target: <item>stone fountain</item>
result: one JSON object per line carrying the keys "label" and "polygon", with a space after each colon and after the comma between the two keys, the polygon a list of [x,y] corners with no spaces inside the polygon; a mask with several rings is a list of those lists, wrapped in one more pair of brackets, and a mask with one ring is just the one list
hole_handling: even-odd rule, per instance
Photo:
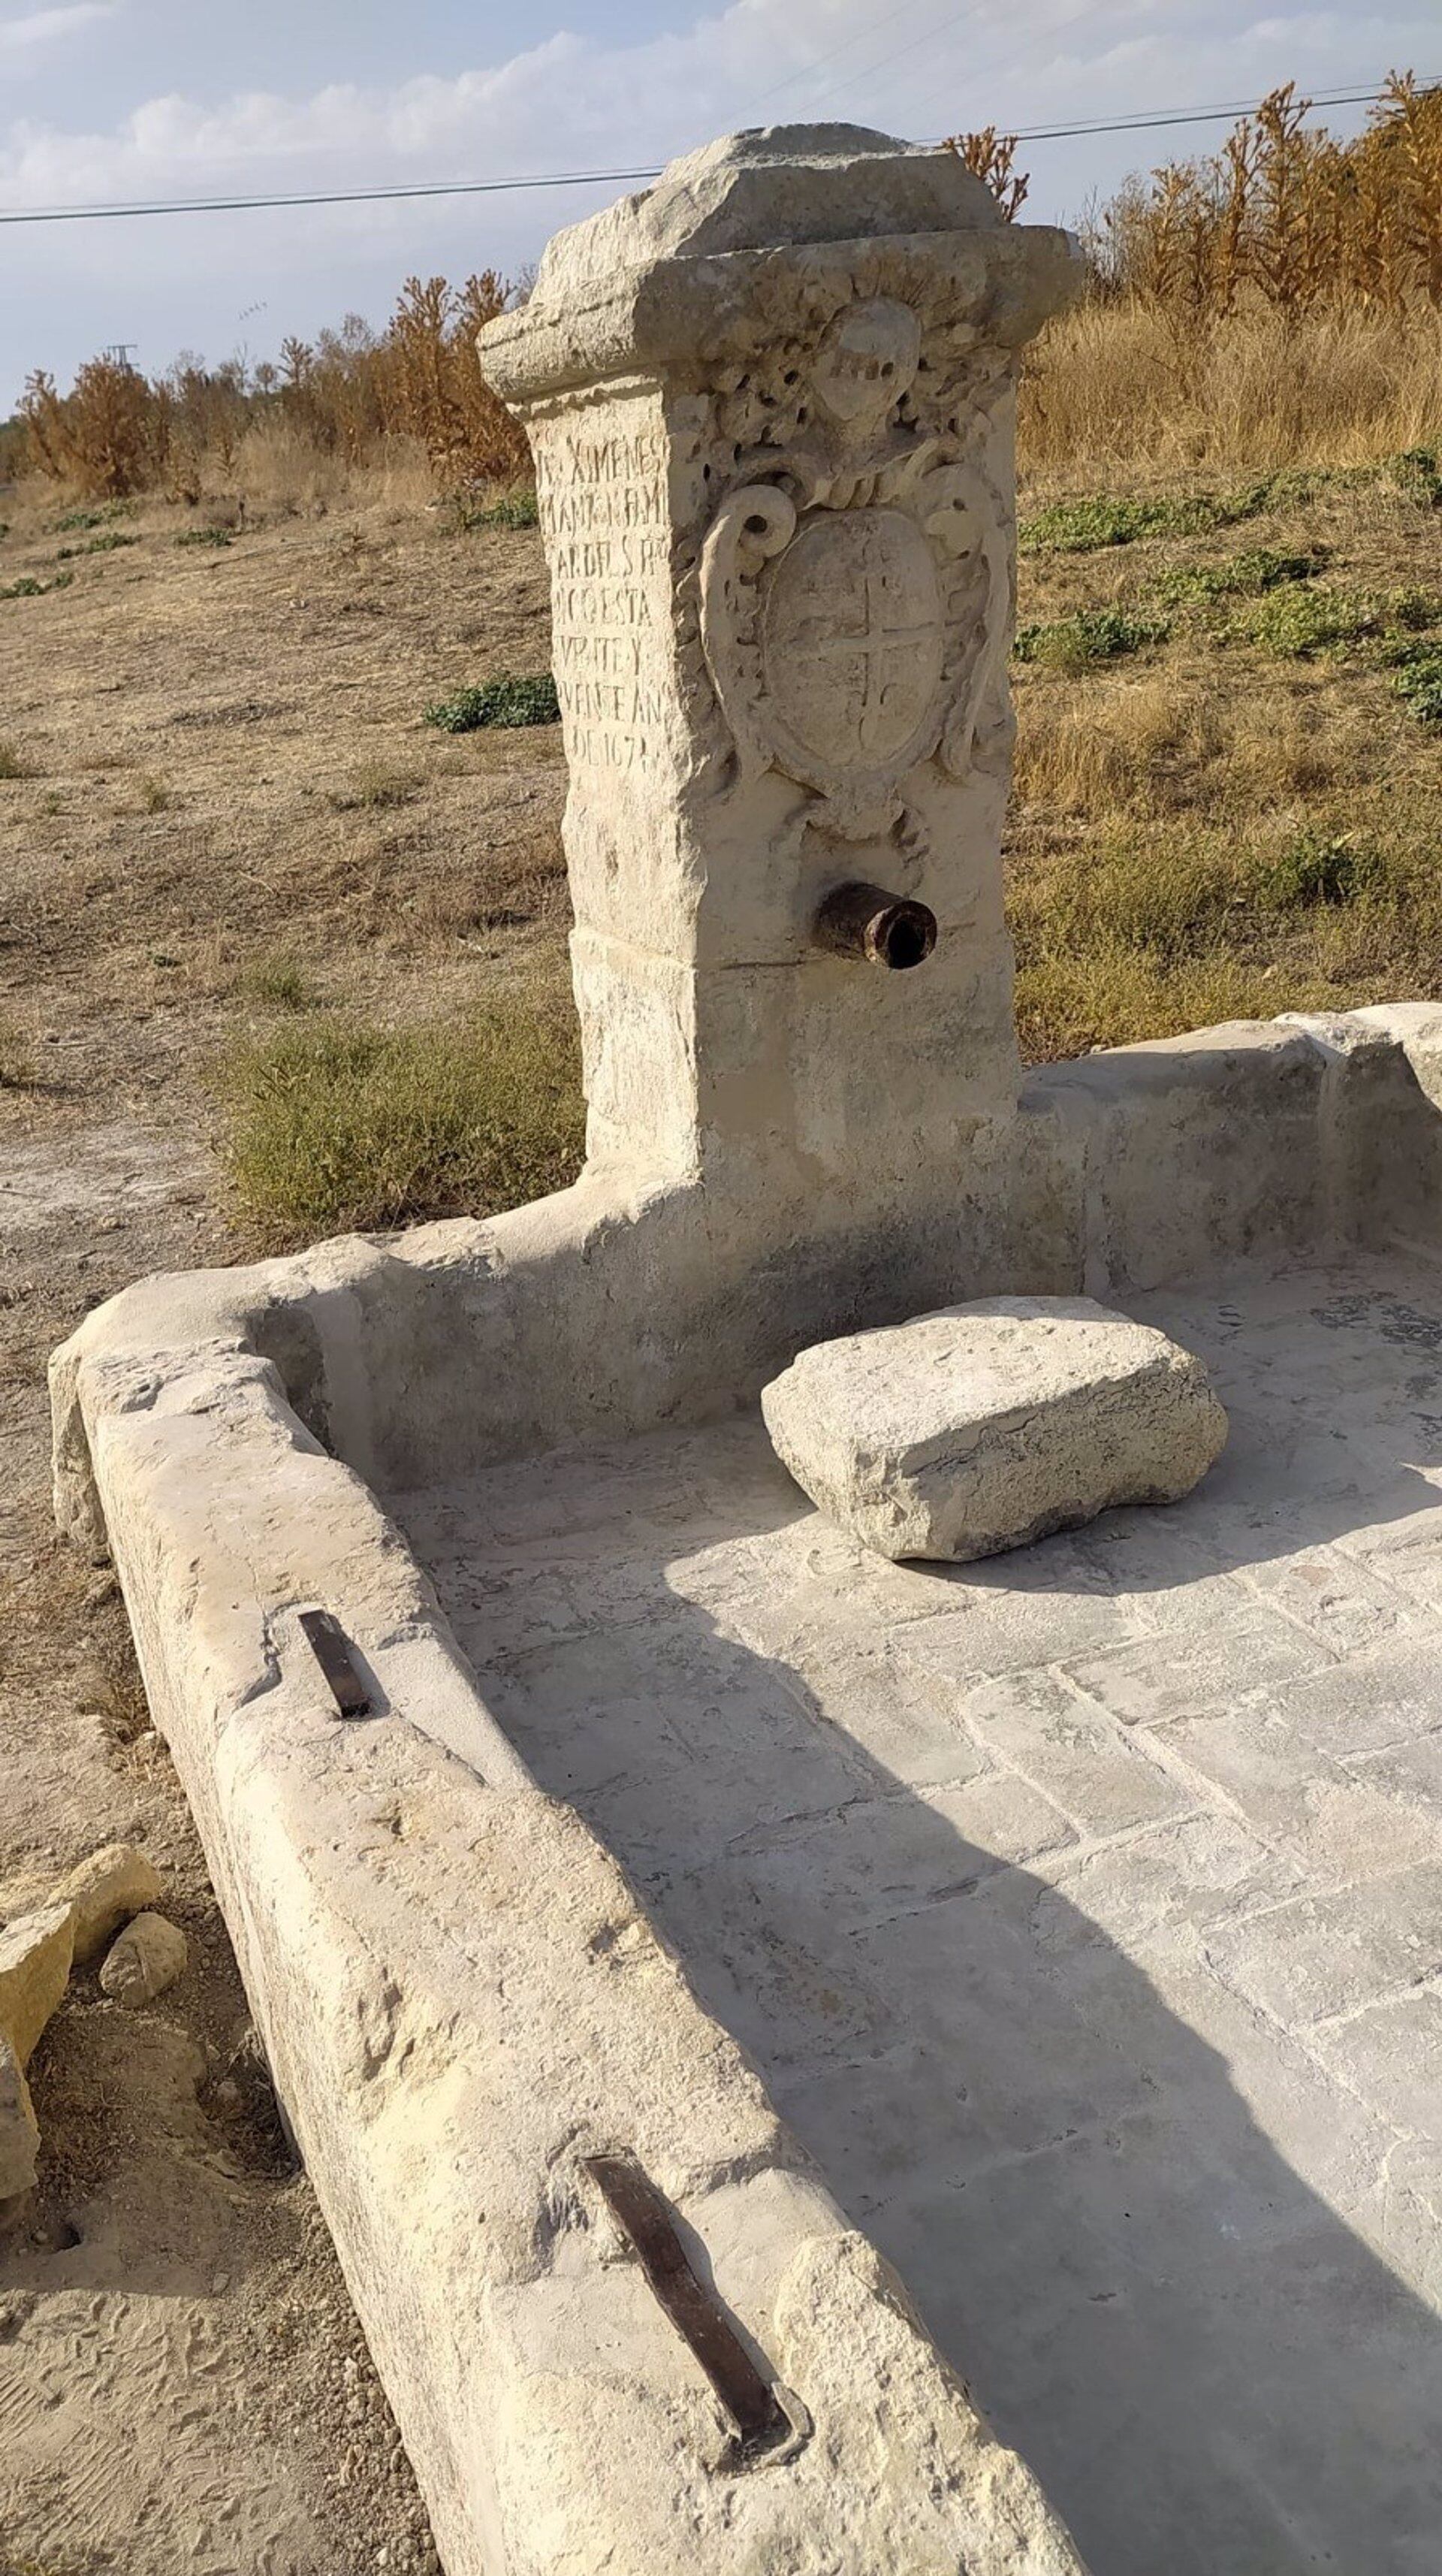
{"label": "stone fountain", "polygon": [[[1020,350],[1079,278],[1065,234],[1009,223],[955,155],[839,125],[734,136],[551,244],[529,302],[484,333],[483,363],[533,439],[570,786],[566,832],[589,1124],[584,1176],[537,1206],[228,1271],[146,1281],[90,1316],[54,1361],[58,1515],[121,1575],[155,1717],[185,1778],[264,2041],[454,2576],[551,2571],[1057,2576],[1088,2559],[1100,2576],[1429,2564],[1436,2524],[1436,2125],[1403,2065],[1437,2044],[1442,1438],[1441,1014],[1421,1005],[1220,1029],[1022,1076],[1001,893],[1014,547],[1013,399]],[[959,1299],[1087,1294],[1177,1332],[1215,1368],[1234,1426],[1224,1463],[1190,1500],[946,1572],[887,1562],[813,1513],[770,1451],[756,1398],[805,1345]]]}

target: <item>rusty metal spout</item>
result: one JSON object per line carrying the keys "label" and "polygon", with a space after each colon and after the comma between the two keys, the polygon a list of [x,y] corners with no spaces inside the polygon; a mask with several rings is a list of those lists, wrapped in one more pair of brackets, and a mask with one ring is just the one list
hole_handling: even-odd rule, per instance
{"label": "rusty metal spout", "polygon": [[873,884],[853,881],[836,888],[820,906],[813,927],[813,942],[832,953],[869,962],[894,971],[904,971],[923,963],[935,947],[938,923],[928,907],[914,900],[895,896]]}

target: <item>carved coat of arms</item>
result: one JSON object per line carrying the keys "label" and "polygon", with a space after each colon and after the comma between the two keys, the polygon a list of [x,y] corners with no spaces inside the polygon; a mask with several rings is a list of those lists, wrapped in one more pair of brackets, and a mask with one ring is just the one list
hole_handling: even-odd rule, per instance
{"label": "carved coat of arms", "polygon": [[812,824],[850,841],[915,830],[904,789],[908,774],[933,757],[958,778],[971,760],[977,725],[1005,653],[1009,603],[1009,555],[992,494],[954,436],[926,431],[897,413],[918,372],[921,329],[911,309],[885,297],[850,306],[830,327],[811,370],[813,404],[787,445],[756,447],[743,456],[706,537],[700,568],[701,642],[743,783],[774,768],[808,791]]}

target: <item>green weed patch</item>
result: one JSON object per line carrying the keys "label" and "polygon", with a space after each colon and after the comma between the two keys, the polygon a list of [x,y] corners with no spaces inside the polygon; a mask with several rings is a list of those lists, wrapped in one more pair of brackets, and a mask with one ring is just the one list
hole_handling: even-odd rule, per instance
{"label": "green weed patch", "polygon": [[1269,593],[1232,621],[1229,631],[1282,658],[1309,658],[1323,652],[1344,651],[1376,638],[1385,641],[1418,632],[1442,620],[1442,598],[1413,587],[1370,596],[1314,587],[1289,587]]}
{"label": "green weed patch", "polygon": [[1283,911],[1350,904],[1385,886],[1386,864],[1373,847],[1351,835],[1330,835],[1316,829],[1306,829],[1257,865],[1255,883],[1260,901]]}
{"label": "green weed patch", "polygon": [[1204,604],[1230,596],[1258,596],[1288,585],[1310,581],[1324,569],[1327,558],[1321,552],[1285,553],[1264,549],[1248,549],[1215,564],[1173,568],[1151,585],[1155,596],[1175,605]]}
{"label": "green weed patch", "polygon": [[1422,638],[1392,645],[1382,656],[1389,668],[1392,693],[1402,700],[1414,717],[1428,725],[1442,725],[1442,638]]}
{"label": "green weed patch", "polygon": [[1442,464],[1435,449],[1428,447],[1418,447],[1403,452],[1389,461],[1384,471],[1393,485],[1404,497],[1429,510],[1442,509]]}
{"label": "green weed patch", "polygon": [[1114,607],[1096,610],[1083,610],[1057,621],[1018,628],[1013,652],[1019,661],[1074,672],[1166,641],[1170,631],[1169,619],[1159,614]]}
{"label": "green weed patch", "polygon": [[534,486],[519,486],[488,502],[460,499],[455,506],[455,523],[461,530],[470,531],[491,529],[522,530],[535,528],[538,524],[538,505]]}
{"label": "green weed patch", "polygon": [[426,724],[457,735],[481,728],[521,728],[551,724],[559,721],[559,707],[554,677],[548,673],[525,676],[502,674],[476,688],[461,691],[452,699],[435,702],[423,712]]}
{"label": "green weed patch", "polygon": [[138,544],[140,540],[136,534],[118,530],[111,530],[95,536],[80,544],[62,546],[58,551],[56,560],[61,563],[76,558],[103,554]]}
{"label": "green weed patch", "polygon": [[126,501],[116,501],[95,506],[74,508],[60,515],[49,524],[52,534],[70,534],[104,527],[120,519],[134,517],[134,505]]}

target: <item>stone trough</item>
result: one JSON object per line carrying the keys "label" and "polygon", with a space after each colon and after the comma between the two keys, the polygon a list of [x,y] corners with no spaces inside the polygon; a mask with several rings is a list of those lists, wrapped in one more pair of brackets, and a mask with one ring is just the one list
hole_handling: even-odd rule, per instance
{"label": "stone trough", "polygon": [[[1020,1075],[1001,900],[1017,352],[1076,276],[1064,235],[1006,223],[954,156],[830,127],[733,138],[552,245],[530,303],[485,334],[485,364],[531,427],[552,585],[590,1138],[583,1179],[537,1207],[224,1272],[146,1281],[91,1316],[54,1360],[57,1510],[78,1544],[115,1558],[156,1716],[186,1782],[266,2046],[453,2576],[881,2576],[1181,2576],[1422,2575],[1437,2565],[1442,2015],[1442,1013],[1415,1006],[1222,1029]],[[970,1298],[1100,1297],[1202,1357],[1231,1418],[1226,1454],[1195,1493],[960,1568],[890,1563],[816,1514],[773,1454],[757,1399],[804,1345]]]}

